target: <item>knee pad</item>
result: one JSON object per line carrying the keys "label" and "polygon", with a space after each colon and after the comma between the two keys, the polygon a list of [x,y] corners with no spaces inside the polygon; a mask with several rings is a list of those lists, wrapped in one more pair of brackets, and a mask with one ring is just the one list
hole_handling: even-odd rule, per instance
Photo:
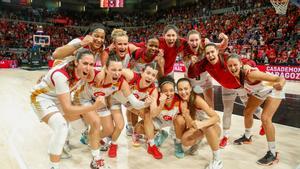
{"label": "knee pad", "polygon": [[54,155],[61,155],[66,139],[68,135],[68,129],[69,131],[68,125],[62,114],[58,113],[54,113],[49,119],[48,124],[53,130],[53,133],[49,143],[48,153]]}

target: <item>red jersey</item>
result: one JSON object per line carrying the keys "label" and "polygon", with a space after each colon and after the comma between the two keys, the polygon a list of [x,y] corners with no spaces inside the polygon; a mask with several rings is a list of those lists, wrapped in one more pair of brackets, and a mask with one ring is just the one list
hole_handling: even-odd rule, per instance
{"label": "red jersey", "polygon": [[[224,87],[230,89],[236,89],[241,87],[241,85],[238,79],[235,78],[228,69],[226,62],[224,61],[223,65],[220,60],[214,65],[212,65],[206,58],[189,67],[188,72],[188,77],[191,78],[195,78],[199,76],[202,72],[206,71],[219,83]],[[242,59],[242,62],[251,66],[255,66],[255,64],[252,60],[246,59]]]}
{"label": "red jersey", "polygon": [[159,40],[159,48],[164,50],[164,55],[165,63],[164,67],[165,75],[166,75],[172,72],[174,64],[175,64],[176,58],[179,52],[183,51],[184,46],[184,42],[186,42],[186,40],[182,38],[179,39],[179,45],[176,45],[176,43],[173,47],[169,47],[166,42],[164,38],[162,37],[160,37]]}

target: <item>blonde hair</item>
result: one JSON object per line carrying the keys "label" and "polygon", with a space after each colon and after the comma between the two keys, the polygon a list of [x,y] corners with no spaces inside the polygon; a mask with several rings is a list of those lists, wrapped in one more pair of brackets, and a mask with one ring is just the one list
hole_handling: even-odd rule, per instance
{"label": "blonde hair", "polygon": [[119,37],[124,36],[128,38],[127,32],[122,29],[114,29],[111,34],[111,37],[114,42],[115,42],[117,37]]}

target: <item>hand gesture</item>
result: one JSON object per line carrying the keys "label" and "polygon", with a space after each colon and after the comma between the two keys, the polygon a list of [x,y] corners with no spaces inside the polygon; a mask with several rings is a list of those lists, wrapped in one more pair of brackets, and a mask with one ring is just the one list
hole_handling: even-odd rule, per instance
{"label": "hand gesture", "polygon": [[277,82],[273,84],[273,88],[280,91],[281,90],[283,89],[283,84],[279,82]]}
{"label": "hand gesture", "polygon": [[163,103],[164,104],[167,98],[167,96],[163,93],[161,93],[159,99],[160,103]]}
{"label": "hand gesture", "polygon": [[194,55],[192,55],[191,58],[191,65],[195,64],[198,60],[198,57]]}
{"label": "hand gesture", "polygon": [[154,100],[151,96],[147,96],[146,100],[145,98],[145,104],[144,102],[145,107],[149,107],[150,105]]}
{"label": "hand gesture", "polygon": [[249,65],[245,64],[244,66],[243,64],[243,69],[246,70],[252,69],[253,68]]}
{"label": "hand gesture", "polygon": [[108,47],[109,51],[111,51],[115,50],[115,45],[114,44],[110,44]]}
{"label": "hand gesture", "polygon": [[159,51],[157,55],[159,57],[163,57],[164,55],[164,50],[163,49],[159,49]]}
{"label": "hand gesture", "polygon": [[222,33],[219,34],[219,39],[228,39],[228,36],[226,34]]}
{"label": "hand gesture", "polygon": [[94,41],[94,38],[90,35],[86,35],[82,41],[80,43],[82,47],[84,47],[90,44]]}

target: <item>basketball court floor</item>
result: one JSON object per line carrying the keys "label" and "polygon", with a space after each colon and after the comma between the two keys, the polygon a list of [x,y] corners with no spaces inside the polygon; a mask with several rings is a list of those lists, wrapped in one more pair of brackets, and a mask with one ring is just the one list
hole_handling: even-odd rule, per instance
{"label": "basketball court floor", "polygon": [[[51,131],[49,127],[42,122],[41,124],[31,108],[29,100],[30,90],[37,80],[46,71],[28,71],[20,69],[0,69],[0,155],[0,169],[48,169],[48,160],[47,149]],[[269,167],[258,166],[255,161],[267,152],[267,145],[266,138],[258,134],[260,126],[260,122],[255,119],[253,130],[253,144],[237,146],[231,144],[222,151],[222,156],[225,169],[293,169],[300,168],[300,147],[299,143],[300,137],[300,128],[291,127],[279,124],[275,124],[276,130],[276,141],[277,149],[280,154],[280,162],[276,165]],[[156,160],[146,152],[146,146],[136,148],[131,145],[131,138],[127,137],[124,129],[118,141],[119,146],[117,158],[111,159],[107,156],[107,152],[103,152],[106,160],[110,165],[112,169],[201,169],[207,166],[212,156],[209,148],[205,140],[201,144],[198,154],[193,156],[187,155],[182,159],[177,159],[174,155],[174,147],[173,142],[169,137],[160,149],[164,156],[162,160]],[[62,160],[61,165],[61,169],[89,169],[89,165],[91,158],[90,151],[88,147],[80,143],[79,139],[83,124],[80,121],[72,122],[71,139],[71,143],[75,147],[71,150],[73,157],[70,159]],[[244,130],[242,116],[233,115],[231,135],[230,141],[240,137]],[[300,95],[300,84],[295,82],[288,82],[286,86],[286,92],[293,94]],[[221,118],[223,112],[218,112]]]}

